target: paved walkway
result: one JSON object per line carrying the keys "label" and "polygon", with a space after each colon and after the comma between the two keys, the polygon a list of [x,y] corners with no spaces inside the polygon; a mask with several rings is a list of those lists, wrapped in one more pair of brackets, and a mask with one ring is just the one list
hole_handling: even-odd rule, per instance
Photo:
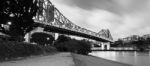
{"label": "paved walkway", "polygon": [[70,53],[58,53],[58,54],[47,56],[35,57],[29,58],[22,60],[14,61],[2,62],[1,61],[0,66],[74,66],[74,63]]}

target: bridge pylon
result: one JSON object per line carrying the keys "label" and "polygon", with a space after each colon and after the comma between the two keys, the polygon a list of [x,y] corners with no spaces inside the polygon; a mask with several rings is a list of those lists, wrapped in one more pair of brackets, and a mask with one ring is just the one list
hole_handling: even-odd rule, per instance
{"label": "bridge pylon", "polygon": [[95,44],[99,46],[95,47],[94,44],[92,44],[92,48],[90,49],[95,50],[110,50],[110,42],[99,42],[97,40]]}
{"label": "bridge pylon", "polygon": [[101,42],[101,49],[104,50],[110,50],[110,42]]}

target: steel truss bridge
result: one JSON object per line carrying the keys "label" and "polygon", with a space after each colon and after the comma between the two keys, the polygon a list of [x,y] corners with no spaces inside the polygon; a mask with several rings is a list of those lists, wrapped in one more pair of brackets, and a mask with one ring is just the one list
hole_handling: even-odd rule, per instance
{"label": "steel truss bridge", "polygon": [[106,30],[104,30],[104,29],[97,33],[81,27],[75,24],[65,17],[52,3],[48,0],[38,0],[38,4],[37,4],[39,8],[37,13],[35,17],[33,18],[36,24],[39,24],[37,25],[44,28],[44,31],[51,32],[56,32],[66,34],[74,35],[83,37],[88,38],[99,41],[104,42],[113,42],[113,39],[108,29]]}

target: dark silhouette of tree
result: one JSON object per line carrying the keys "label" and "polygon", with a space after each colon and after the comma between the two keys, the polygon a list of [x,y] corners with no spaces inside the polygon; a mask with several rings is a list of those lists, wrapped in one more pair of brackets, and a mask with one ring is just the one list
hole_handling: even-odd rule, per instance
{"label": "dark silhouette of tree", "polygon": [[[71,38],[64,35],[60,35],[59,37],[58,35],[58,39],[55,41],[54,45],[57,49],[59,51],[68,51],[68,43],[65,43],[71,40]],[[74,43],[73,42],[73,44],[74,44]]]}
{"label": "dark silhouette of tree", "polygon": [[132,41],[132,44],[138,49],[136,50],[142,51],[146,50],[144,49],[146,48],[143,40],[140,40],[136,41]]}
{"label": "dark silhouette of tree", "polygon": [[115,41],[113,46],[118,47],[123,47],[123,41],[119,39],[116,41]]}
{"label": "dark silhouette of tree", "polygon": [[71,40],[71,38],[64,35],[60,35],[55,43],[57,44],[58,43],[65,42]]}
{"label": "dark silhouette of tree", "polygon": [[91,53],[91,42],[85,40],[81,40],[77,42],[80,44],[78,44],[80,48],[78,48],[78,53],[80,54],[87,55],[90,51]]}
{"label": "dark silhouette of tree", "polygon": [[84,40],[76,40],[71,38],[64,35],[60,35],[56,41],[54,46],[56,47],[58,51],[62,51],[65,52],[63,51],[68,52],[74,52],[75,53],[87,55],[90,51],[91,53],[91,42]]}
{"label": "dark silhouette of tree", "polygon": [[0,0],[0,9],[1,7],[0,12],[0,31],[9,35],[14,36],[23,36],[28,32],[32,30],[33,28],[34,23],[33,18],[36,14],[38,8],[37,4],[37,0]]}
{"label": "dark silhouette of tree", "polygon": [[148,45],[150,45],[150,38],[147,38],[144,43]]}
{"label": "dark silhouette of tree", "polygon": [[145,49],[150,49],[150,38],[148,38],[144,40],[144,45]]}
{"label": "dark silhouette of tree", "polygon": [[34,42],[38,44],[46,46],[44,45],[51,45],[53,43],[54,39],[55,38],[51,35],[45,33],[40,32],[32,34],[31,38],[32,36],[31,41],[32,42]]}

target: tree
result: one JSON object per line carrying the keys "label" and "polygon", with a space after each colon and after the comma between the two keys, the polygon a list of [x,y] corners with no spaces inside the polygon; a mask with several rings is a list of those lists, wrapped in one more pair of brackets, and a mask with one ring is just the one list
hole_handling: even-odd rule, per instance
{"label": "tree", "polygon": [[78,40],[72,39],[69,37],[62,35],[60,36],[59,37],[55,43],[55,45],[54,45],[57,49],[59,51],[72,52],[80,54],[82,54],[87,55],[90,51],[91,53],[91,42],[90,42],[86,40]]}
{"label": "tree", "polygon": [[32,34],[31,38],[32,36],[31,41],[32,42],[34,42],[38,44],[46,46],[44,45],[51,45],[53,43],[54,39],[55,38],[51,35],[45,33],[39,32]]}
{"label": "tree", "polygon": [[60,35],[55,43],[57,43],[55,44],[65,42],[71,40],[71,38],[64,35]]}
{"label": "tree", "polygon": [[0,31],[7,34],[11,36],[24,36],[27,32],[31,31],[34,27],[33,28],[34,23],[33,18],[36,14],[38,8],[37,4],[37,0],[0,0],[0,9],[1,7],[0,12]]}
{"label": "tree", "polygon": [[118,47],[123,47],[123,41],[119,39],[116,41],[115,41],[113,46]]}
{"label": "tree", "polygon": [[91,53],[91,42],[85,40],[82,40],[78,41],[78,47],[80,47],[78,50],[79,55],[80,54],[87,55],[90,51]]}
{"label": "tree", "polygon": [[144,43],[144,40],[138,40],[136,41],[132,41],[132,44],[138,49],[136,50],[144,51],[146,47]]}
{"label": "tree", "polygon": [[147,38],[144,42],[145,44],[150,45],[150,38]]}

